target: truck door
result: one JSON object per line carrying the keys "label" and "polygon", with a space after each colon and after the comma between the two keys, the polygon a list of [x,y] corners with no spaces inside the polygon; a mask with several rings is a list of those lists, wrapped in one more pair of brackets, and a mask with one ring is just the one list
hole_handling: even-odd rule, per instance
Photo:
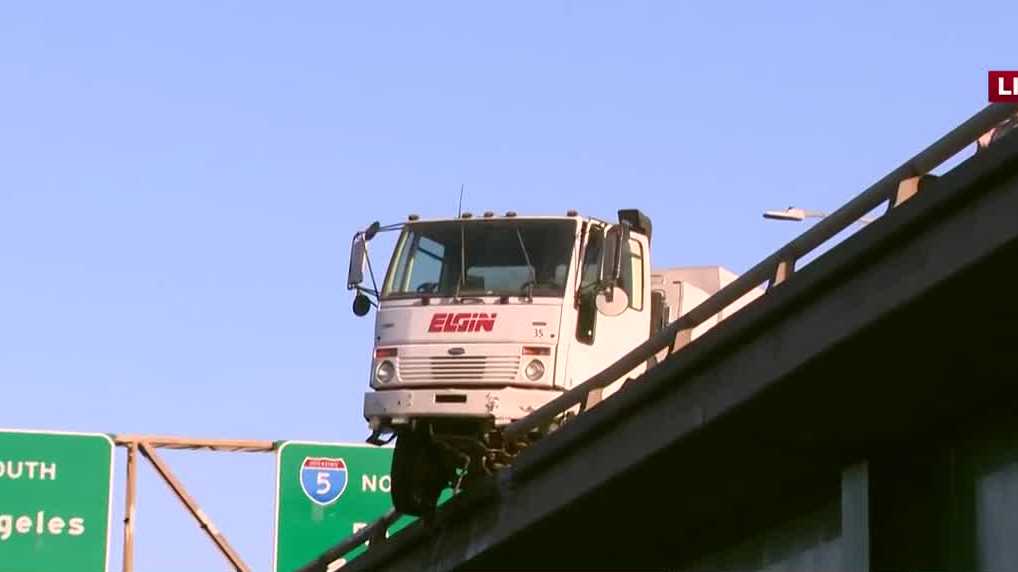
{"label": "truck door", "polygon": [[[605,252],[614,247],[606,231],[611,227],[592,224],[589,229],[582,261],[580,278],[577,293],[577,326],[568,364],[567,383],[569,387],[583,382],[613,363],[647,339],[650,330],[649,277],[649,259],[646,237],[633,232],[628,242],[623,248],[621,287],[626,293],[628,300],[627,308],[617,315],[611,316],[598,312],[590,292],[599,282]],[[614,387],[605,391],[604,396],[610,394]]]}

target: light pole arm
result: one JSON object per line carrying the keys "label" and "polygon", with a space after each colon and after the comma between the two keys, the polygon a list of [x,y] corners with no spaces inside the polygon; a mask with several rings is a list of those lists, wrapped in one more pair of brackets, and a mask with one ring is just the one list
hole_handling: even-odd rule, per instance
{"label": "light pole arm", "polygon": [[[812,211],[790,206],[783,210],[768,210],[763,213],[763,217],[771,220],[802,221],[807,218],[815,218],[822,219],[828,216],[828,213],[821,211]],[[874,221],[872,217],[861,217],[856,222],[864,225]]]}

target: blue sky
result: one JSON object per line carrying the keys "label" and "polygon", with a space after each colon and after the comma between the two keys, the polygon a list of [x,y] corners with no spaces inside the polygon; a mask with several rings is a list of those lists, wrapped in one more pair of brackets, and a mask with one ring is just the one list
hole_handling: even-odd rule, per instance
{"label": "blue sky", "polygon": [[[433,216],[454,214],[459,185],[466,185],[465,209],[558,214],[572,208],[606,219],[624,207],[640,207],[654,219],[654,265],[721,264],[741,272],[807,227],[763,220],[760,211],[792,205],[830,211],[986,104],[986,71],[1015,68],[1013,37],[996,24],[1018,16],[1018,4],[942,2],[748,3],[530,1],[507,3],[456,2],[350,3],[334,2],[4,3],[0,17],[0,426],[212,437],[361,441],[367,433],[361,414],[372,324],[351,316],[344,278],[349,236],[372,220],[395,221],[412,212]],[[165,453],[171,465],[247,561],[258,571],[270,568],[274,462],[270,455]],[[147,465],[141,467],[135,569],[144,572],[229,569]],[[115,528],[111,570],[119,569],[119,529]]]}

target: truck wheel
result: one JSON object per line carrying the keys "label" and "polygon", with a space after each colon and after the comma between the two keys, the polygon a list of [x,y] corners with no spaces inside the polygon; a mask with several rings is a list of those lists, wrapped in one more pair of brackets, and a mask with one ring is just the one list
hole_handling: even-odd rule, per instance
{"label": "truck wheel", "polygon": [[397,437],[391,468],[391,495],[394,507],[400,513],[415,516],[421,516],[434,510],[442,490],[447,486],[450,476],[443,453],[433,442],[427,432],[418,429],[401,431]]}

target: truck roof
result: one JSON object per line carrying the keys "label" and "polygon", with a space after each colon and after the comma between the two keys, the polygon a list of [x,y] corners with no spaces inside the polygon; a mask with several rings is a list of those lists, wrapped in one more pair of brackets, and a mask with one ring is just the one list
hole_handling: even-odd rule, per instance
{"label": "truck roof", "polygon": [[[424,219],[415,214],[408,215],[406,224],[411,224],[460,221],[465,220],[479,221],[490,220],[572,220],[584,222],[589,221],[594,221],[608,225],[617,224],[596,217],[580,215],[577,211],[571,209],[564,215],[520,215],[513,211],[508,211],[501,215],[498,215],[492,211],[485,211],[478,217],[469,212],[463,212],[459,217]],[[637,209],[625,209],[619,211],[619,220],[628,222],[634,231],[644,234],[649,240],[651,231],[650,219]]]}
{"label": "truck roof", "polygon": [[604,222],[597,218],[584,216],[571,212],[565,215],[520,215],[512,211],[502,214],[496,214],[491,211],[487,211],[480,215],[474,215],[469,212],[465,212],[459,217],[437,218],[421,218],[414,214],[408,215],[406,223],[408,224],[442,222],[469,221],[500,220],[576,220],[580,221],[593,220]]}

